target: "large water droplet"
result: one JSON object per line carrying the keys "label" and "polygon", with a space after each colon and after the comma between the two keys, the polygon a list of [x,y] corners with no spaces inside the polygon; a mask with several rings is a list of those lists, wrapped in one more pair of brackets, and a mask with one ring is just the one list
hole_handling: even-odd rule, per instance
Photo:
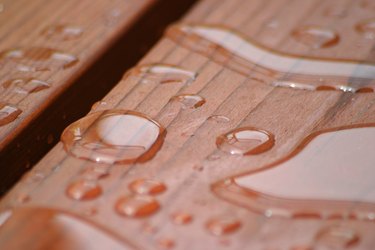
{"label": "large water droplet", "polygon": [[221,235],[232,233],[236,231],[241,227],[241,223],[237,218],[230,216],[223,216],[219,217],[213,218],[208,221],[206,225],[207,229],[213,234],[218,236]]}
{"label": "large water droplet", "polygon": [[32,78],[20,78],[18,79],[13,79],[5,81],[2,85],[5,89],[13,89],[15,92],[23,94],[33,93],[36,92],[49,88],[50,86],[49,84],[43,81]]}
{"label": "large water droplet", "polygon": [[130,196],[126,196],[121,198],[116,202],[115,209],[116,210],[118,214],[125,216],[132,217],[142,217],[149,216],[153,214],[159,210],[160,206],[158,202],[153,197],[144,195],[132,195]]}
{"label": "large water droplet", "polygon": [[331,226],[323,228],[316,234],[315,239],[315,245],[320,246],[325,246],[330,248],[328,249],[341,249],[348,248],[355,245],[359,243],[360,239],[360,237],[356,231],[350,228],[343,226]]}
{"label": "large water droplet", "polygon": [[173,65],[161,64],[151,64],[147,65],[141,65],[135,68],[131,73],[144,78],[145,81],[156,81],[162,84],[179,83],[189,83],[196,79],[197,75],[196,73],[178,67]]}
{"label": "large water droplet", "polygon": [[[280,78],[287,76],[284,80],[297,83],[311,84],[317,86],[321,85],[320,79],[324,77],[333,85],[363,87],[362,85],[369,87],[375,85],[375,65],[372,63],[363,63],[362,61],[348,60],[345,58],[325,58],[309,56],[304,56],[300,54],[284,53],[262,45],[235,30],[215,25],[194,25],[182,24],[171,26],[167,31],[168,37],[181,45],[206,56],[212,60],[225,66],[247,77],[249,76],[249,72],[253,71],[257,74],[270,75],[274,78]],[[337,43],[339,39],[337,33],[327,30],[308,26],[310,27],[298,29],[295,33],[296,36],[307,43],[311,43],[311,46],[325,47],[332,46]],[[310,91],[315,89],[308,88]]]}
{"label": "large water droplet", "polygon": [[100,185],[95,181],[89,180],[78,180],[68,185],[66,192],[68,196],[69,197],[76,200],[89,200],[94,199],[101,195],[102,191],[102,189]]}
{"label": "large water droplet", "polygon": [[198,95],[190,94],[182,94],[184,95],[180,95],[172,97],[171,100],[173,102],[178,102],[182,104],[182,108],[185,109],[195,109],[200,107],[205,104],[206,100],[202,97]]}
{"label": "large water droplet", "polygon": [[255,170],[225,180],[213,185],[212,190],[220,196],[232,203],[269,216],[279,216],[298,219],[321,219],[325,218],[334,219],[364,219],[375,210],[375,197],[373,177],[375,173],[373,166],[375,157],[371,150],[375,147],[375,129],[374,124],[365,124],[360,126],[354,126],[342,127],[316,132],[307,136],[289,152],[275,161],[264,166],[255,166]]}
{"label": "large water droplet", "polygon": [[135,180],[129,184],[129,189],[133,192],[137,194],[144,194],[155,195],[163,192],[166,190],[166,186],[162,183],[158,181],[150,179],[137,179],[139,180]]}
{"label": "large water droplet", "polygon": [[0,126],[2,126],[11,122],[15,120],[22,112],[21,110],[16,107],[15,106],[0,102]]}
{"label": "large water droplet", "polygon": [[42,35],[47,37],[48,38],[54,38],[60,40],[69,40],[78,38],[82,35],[83,31],[83,29],[79,27],[71,26],[62,24],[58,24],[56,25],[52,25],[44,29],[41,33]]}
{"label": "large water droplet", "polygon": [[164,128],[157,122],[146,116],[137,112],[125,110],[106,110],[108,111],[96,112],[88,115],[68,126],[64,131],[61,138],[67,151],[77,157],[97,162],[110,163],[123,163],[144,162],[153,158],[161,147],[163,143],[166,132]]}
{"label": "large water droplet", "polygon": [[231,154],[248,155],[260,154],[271,149],[274,145],[275,140],[273,135],[267,131],[261,130],[255,128],[247,127],[236,129],[231,131],[218,137],[217,138],[216,143],[218,148],[223,151]]}
{"label": "large water droplet", "polygon": [[329,29],[317,26],[304,26],[293,31],[292,36],[299,42],[316,49],[321,48],[331,47],[337,44],[340,40],[339,35],[335,32]]}
{"label": "large water droplet", "polygon": [[55,49],[40,47],[29,47],[31,48],[13,49],[7,50],[0,53],[0,60],[7,62],[14,62],[19,64],[21,71],[23,67],[28,71],[41,71],[55,69],[65,69],[70,67],[76,64],[78,60],[75,56],[55,50]]}
{"label": "large water droplet", "polygon": [[365,35],[366,38],[370,39],[374,39],[375,37],[375,18],[371,19],[367,19],[360,22],[356,24],[355,29],[359,32]]}

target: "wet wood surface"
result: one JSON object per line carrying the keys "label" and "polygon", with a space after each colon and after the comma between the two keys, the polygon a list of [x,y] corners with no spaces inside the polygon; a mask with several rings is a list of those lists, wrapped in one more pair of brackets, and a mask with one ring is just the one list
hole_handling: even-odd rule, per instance
{"label": "wet wood surface", "polygon": [[[371,212],[366,219],[347,214],[329,217],[319,216],[319,211],[302,211],[297,218],[274,216],[268,211],[259,212],[212,191],[213,185],[225,179],[259,169],[287,156],[311,133],[348,126],[365,126],[372,127],[375,121],[374,102],[375,95],[372,90],[360,94],[353,91],[329,90],[321,91],[272,86],[272,82],[289,78],[287,72],[274,74],[250,68],[247,74],[230,65],[237,64],[243,66],[235,55],[218,46],[212,46],[184,32],[179,35],[174,27],[168,30],[163,38],[139,63],[137,68],[124,76],[118,84],[90,113],[106,110],[133,110],[153,119],[166,129],[164,142],[153,158],[147,161],[115,164],[103,163],[78,158],[66,152],[61,141],[1,200],[0,208],[11,217],[0,229],[0,246],[22,248],[27,241],[31,246],[41,236],[32,227],[39,228],[49,217],[39,210],[40,221],[25,221],[25,214],[33,214],[35,208],[53,208],[56,214],[73,214],[93,223],[88,226],[121,240],[124,248],[157,249],[324,249],[328,246],[334,249],[373,249],[375,228]],[[371,1],[352,1],[346,0],[324,1],[314,0],[302,1],[280,0],[276,1],[244,0],[223,1],[213,0],[202,0],[179,23],[180,27],[191,25],[212,25],[230,28],[261,45],[282,53],[321,60],[340,62],[344,59],[371,66],[375,60],[373,50],[375,40],[371,32],[364,33],[357,30],[356,26],[365,20],[373,18],[375,6]],[[235,129],[248,127],[266,131],[275,136],[274,146],[259,154],[241,155],[227,153],[217,147],[217,137]],[[149,205],[137,215],[135,205],[126,211],[119,212],[118,205],[132,195],[131,183],[141,179],[150,179],[162,183],[165,188],[144,197]],[[327,29],[338,36],[338,41],[326,47],[311,47],[292,35],[295,29],[311,26]],[[191,73],[189,80],[173,79],[162,84],[158,76],[148,79],[151,70],[142,71],[142,66],[149,69],[151,65],[167,65],[169,69],[164,77],[176,73],[170,71],[171,66]],[[71,185],[85,179],[85,173],[93,168],[109,171],[94,178],[94,185],[83,199],[81,194],[73,195]],[[64,230],[76,224],[56,224],[56,232],[51,233],[51,237],[66,240],[66,246],[79,249],[90,248],[78,234],[63,238]],[[190,108],[189,103],[180,103],[174,97],[182,94],[198,95],[206,101]],[[176,222],[175,213],[189,215],[185,222]],[[101,246],[108,239],[102,235],[96,239]],[[337,226],[342,234],[325,232]],[[207,50],[191,47],[188,42],[190,38],[197,47],[202,46]],[[43,237],[43,247],[54,245]],[[17,231],[20,226],[28,225],[29,230]],[[208,119],[213,115],[226,117],[217,118]],[[87,232],[94,238],[94,232]],[[370,210],[375,211],[370,202]],[[251,63],[261,64],[260,60]]]}

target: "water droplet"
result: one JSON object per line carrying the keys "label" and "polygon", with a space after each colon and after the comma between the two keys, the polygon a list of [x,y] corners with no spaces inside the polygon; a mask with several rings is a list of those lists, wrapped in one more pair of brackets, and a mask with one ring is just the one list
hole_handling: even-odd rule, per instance
{"label": "water droplet", "polygon": [[0,126],[2,126],[11,122],[15,120],[22,112],[21,110],[14,106],[5,103],[1,103],[0,101]]}
{"label": "water droplet", "polygon": [[[321,85],[320,78],[323,77],[329,78],[334,85],[345,86],[349,84],[361,85],[363,82],[367,85],[375,85],[375,65],[371,63],[364,63],[360,61],[348,60],[345,58],[325,58],[310,56],[303,56],[300,54],[284,53],[262,45],[235,30],[213,25],[194,25],[182,24],[171,26],[167,31],[168,37],[177,43],[194,51],[208,57],[212,60],[229,68],[247,77],[250,71],[256,70],[257,73],[276,77],[287,74],[287,81],[298,83],[306,83],[313,85]],[[296,35],[307,41],[312,41],[323,47],[333,46],[339,39],[338,35],[332,31],[313,27],[306,30],[297,29]],[[266,84],[270,81],[261,81]]]}
{"label": "water droplet", "polygon": [[117,202],[115,206],[115,210],[121,215],[131,217],[142,217],[149,216],[153,214],[159,210],[160,206],[158,202],[153,197],[144,195],[130,195],[132,196],[127,196],[120,198]]}
{"label": "water droplet", "polygon": [[97,214],[98,213],[98,209],[94,207],[90,207],[90,208],[85,209],[83,212],[84,215],[89,216],[93,216]]}
{"label": "water droplet", "polygon": [[107,102],[103,101],[98,101],[96,102],[92,105],[91,110],[95,110],[99,108],[100,106],[104,106],[107,105]]}
{"label": "water droplet", "polygon": [[270,28],[275,29],[279,27],[279,21],[274,19],[270,21],[266,24],[266,27]]}
{"label": "water droplet", "polygon": [[299,42],[316,49],[321,48],[331,47],[337,44],[340,40],[339,35],[335,32],[329,29],[321,27],[315,26],[305,26],[295,30],[292,32],[292,36]]}
{"label": "water droplet", "polygon": [[333,5],[335,6],[331,6],[324,10],[323,15],[328,17],[343,18],[347,16],[348,15],[348,11],[345,7],[344,5]]}
{"label": "water droplet", "polygon": [[370,39],[374,39],[375,37],[375,18],[371,19],[367,19],[360,22],[355,26],[356,31],[365,35],[366,38]]}
{"label": "water droplet", "polygon": [[189,83],[196,79],[197,75],[196,73],[178,67],[173,65],[161,64],[150,64],[148,65],[142,65],[135,68],[132,73],[139,76],[144,78],[148,81],[156,81],[162,84],[181,83]]}
{"label": "water droplet", "polygon": [[200,107],[205,104],[206,100],[202,97],[198,95],[188,94],[183,94],[185,95],[180,95],[172,97],[171,100],[171,101],[178,102],[182,104],[183,109],[195,109]]}
{"label": "water droplet", "polygon": [[35,170],[34,170],[25,174],[22,180],[27,184],[31,184],[34,183],[39,182],[44,179],[46,175],[45,174],[43,171]]}
{"label": "water droplet", "polygon": [[83,29],[79,27],[72,26],[61,24],[56,24],[58,25],[53,25],[48,27],[41,32],[42,35],[47,37],[48,38],[54,38],[65,41],[66,40],[76,39],[80,37],[83,33]]}
{"label": "water droplet", "polygon": [[99,165],[97,166],[92,166],[88,167],[82,171],[81,175],[84,179],[89,180],[97,180],[102,179],[109,176],[109,167],[105,166],[101,166]]}
{"label": "water droplet", "polygon": [[232,233],[236,231],[241,227],[241,223],[237,218],[230,216],[223,216],[215,218],[209,220],[206,225],[207,229],[214,235],[220,236],[221,235]]}
{"label": "water droplet", "polygon": [[158,246],[162,249],[171,249],[175,247],[175,242],[171,239],[167,238],[163,238],[158,240]]}
{"label": "water droplet", "polygon": [[66,192],[68,196],[69,197],[76,200],[89,200],[94,199],[101,195],[102,191],[102,189],[96,181],[88,180],[78,180],[68,185]]}
{"label": "water droplet", "polygon": [[214,121],[218,123],[226,123],[230,121],[231,120],[227,117],[222,115],[213,115],[207,118],[209,119],[206,120],[210,121]]}
{"label": "water droplet", "polygon": [[113,27],[114,26],[119,22],[121,15],[121,11],[118,9],[112,9],[105,15],[104,20],[105,18],[104,24],[109,27]]}
{"label": "water droplet", "polygon": [[28,194],[22,193],[20,195],[19,193],[16,197],[16,201],[22,204],[29,202],[31,198],[30,197]]}
{"label": "water droplet", "polygon": [[38,47],[29,47],[31,48],[16,49],[12,49],[4,51],[0,53],[0,60],[7,62],[14,62],[21,65],[20,68],[25,67],[26,71],[41,71],[55,69],[65,69],[70,67],[76,64],[78,60],[75,56],[55,50],[50,48]]}
{"label": "water droplet", "polygon": [[193,218],[191,214],[184,212],[178,212],[171,215],[172,220],[175,224],[182,225],[188,224],[192,222]]}
{"label": "water droplet", "polygon": [[61,137],[66,151],[77,157],[97,162],[110,163],[121,163],[126,164],[136,162],[144,162],[153,158],[161,147],[163,143],[166,132],[164,128],[158,123],[150,118],[140,113],[126,110],[107,110],[105,111],[95,112],[88,115],[75,122],[66,128]]}
{"label": "water droplet", "polygon": [[209,161],[213,161],[217,160],[221,158],[219,154],[212,154],[207,157],[207,158]]}
{"label": "water droplet", "polygon": [[342,226],[330,226],[320,230],[316,235],[315,238],[315,244],[319,246],[327,246],[331,248],[329,249],[341,249],[348,248],[355,245],[359,243],[360,239],[360,237],[358,233],[354,230],[353,229]]}
{"label": "water droplet", "polygon": [[149,222],[147,222],[143,224],[142,227],[142,232],[149,234],[154,234],[158,231],[157,226],[156,228],[153,224],[152,226]]}
{"label": "water droplet", "polygon": [[1,85],[6,89],[12,89],[16,92],[18,93],[25,94],[37,92],[46,89],[50,87],[50,85],[46,82],[31,78],[25,78],[21,79],[14,79],[6,81]]}
{"label": "water droplet", "polygon": [[194,165],[193,168],[194,170],[199,171],[200,171],[200,172],[204,170],[204,166],[200,165]]}
{"label": "water droplet", "polygon": [[[375,129],[374,124],[364,124],[335,128],[315,132],[307,136],[289,152],[272,163],[261,167],[254,166],[255,170],[224,180],[213,185],[212,190],[221,197],[230,202],[266,215],[270,211],[272,216],[277,216],[298,219],[341,219],[360,220],[373,211],[375,202],[375,192],[370,191],[374,185],[373,178],[375,171],[372,164],[375,160],[375,156],[371,150],[375,145]],[[352,204],[358,204],[354,210]]]}
{"label": "water droplet", "polygon": [[4,4],[2,3],[0,3],[0,12],[1,14],[4,10]]}
{"label": "water droplet", "polygon": [[150,179],[137,179],[139,180],[135,180],[129,184],[129,189],[133,192],[137,194],[145,194],[154,195],[159,194],[165,191],[166,190],[166,186],[162,183],[158,181]]}
{"label": "water droplet", "polygon": [[[85,219],[86,218],[64,211],[55,209],[36,207],[24,207],[16,208],[0,215],[4,222],[1,228],[0,243],[0,249],[80,249],[84,250],[95,249],[135,249],[134,245],[130,243],[121,235],[115,231],[111,231]],[[17,240],[13,237],[8,236],[13,235],[15,227],[17,230]],[[41,232],[45,234],[44,237],[40,235]],[[27,246],[24,245],[27,241]]]}
{"label": "water droplet", "polygon": [[250,155],[259,154],[269,150],[273,147],[275,142],[274,137],[272,134],[266,131],[254,128],[247,127],[236,129],[231,131],[218,137],[217,138],[216,143],[218,148],[223,151],[232,154],[246,155]]}

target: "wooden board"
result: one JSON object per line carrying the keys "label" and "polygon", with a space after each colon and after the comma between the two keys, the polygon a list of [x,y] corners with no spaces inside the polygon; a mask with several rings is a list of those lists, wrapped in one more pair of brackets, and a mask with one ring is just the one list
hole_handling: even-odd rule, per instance
{"label": "wooden board", "polygon": [[[39,244],[34,247],[52,247],[51,237],[73,249],[91,248],[85,239],[109,246],[116,239],[120,239],[123,248],[162,249],[328,249],[374,249],[374,203],[349,200],[341,203],[319,199],[305,201],[254,195],[247,189],[232,188],[230,181],[240,174],[249,174],[284,158],[291,159],[306,146],[302,143],[323,133],[373,127],[375,119],[372,71],[374,39],[369,31],[365,34],[356,30],[358,23],[373,17],[374,5],[369,1],[336,0],[332,1],[313,0],[303,1],[281,0],[276,1],[244,0],[223,1],[215,0],[202,0],[178,25],[168,29],[163,39],[139,62],[138,67],[124,75],[123,79],[90,113],[81,124],[76,124],[65,132],[64,138],[69,155],[60,141],[3,199],[0,204],[5,222],[0,229],[0,245],[8,249]],[[162,133],[152,151],[134,161],[122,153],[127,150],[138,150],[140,146],[127,148],[115,143],[112,148],[101,148],[107,138],[91,132],[89,119],[95,120],[99,117],[95,112],[114,109],[135,111],[155,120],[166,129],[165,139]],[[230,141],[219,149],[216,144],[219,136],[239,128],[247,128],[261,136],[249,141],[256,144],[266,136],[274,135],[275,143],[246,155],[237,154],[248,152],[242,148],[235,148]],[[115,127],[123,121],[114,119],[110,123],[114,130],[104,130],[115,142],[126,136],[134,125]],[[321,182],[330,186],[330,179],[359,180],[366,174],[353,175],[353,166],[333,177],[328,163],[327,176]],[[279,59],[268,63],[267,57],[247,61],[246,51],[255,48]],[[226,35],[214,43],[202,38],[214,28]],[[312,26],[314,30],[308,35],[296,37],[291,35],[303,26]],[[151,134],[135,133],[134,141],[141,135],[149,139],[155,135],[155,123],[148,121],[146,129],[153,127]],[[32,230],[49,222],[55,229],[53,234]],[[308,184],[311,176],[297,176],[308,190],[316,188]],[[85,234],[64,234],[78,229],[81,224],[89,225],[91,231],[85,228],[81,230]],[[150,179],[159,183],[138,186],[133,181]],[[307,164],[319,157],[322,146],[311,157],[304,159]],[[124,111],[107,111],[106,115],[135,115]],[[225,43],[225,38],[242,42],[234,48]],[[325,68],[333,70],[330,76],[322,76],[314,72],[324,72]],[[294,61],[287,72],[280,71],[290,59]],[[40,220],[32,221],[23,219],[36,213]],[[327,38],[335,41],[323,48],[322,41]],[[70,223],[54,220],[61,217],[70,217]],[[183,94],[189,94],[190,99],[172,98]],[[353,65],[357,71],[350,72],[342,70]],[[362,136],[362,141],[372,145],[367,137]],[[290,87],[274,87],[281,82]],[[351,145],[343,148],[350,154]],[[118,159],[123,164],[110,164]],[[197,36],[197,27],[204,31]],[[359,148],[368,153],[369,147]],[[313,67],[301,67],[313,63]],[[290,216],[289,210],[297,211]],[[224,27],[236,30],[229,32]],[[208,118],[214,115],[225,117]],[[97,151],[86,151],[91,147]],[[305,187],[295,186],[302,191]]]}
{"label": "wooden board", "polygon": [[[172,1],[125,1],[116,1],[63,1],[3,1],[0,16],[1,27],[0,31],[1,41],[0,92],[1,108],[8,106],[8,111],[13,111],[17,108],[20,112],[14,112],[9,116],[1,112],[0,143],[0,164],[2,171],[0,182],[0,190],[3,194],[23,173],[33,165],[56,143],[65,126],[87,113],[92,103],[101,98],[121,79],[122,73],[140,59],[151,45],[159,39],[165,26],[172,21],[177,19],[192,4],[192,0],[183,0],[179,4]],[[167,7],[175,10],[170,15],[166,15]],[[26,59],[18,58],[17,53],[26,57]]]}

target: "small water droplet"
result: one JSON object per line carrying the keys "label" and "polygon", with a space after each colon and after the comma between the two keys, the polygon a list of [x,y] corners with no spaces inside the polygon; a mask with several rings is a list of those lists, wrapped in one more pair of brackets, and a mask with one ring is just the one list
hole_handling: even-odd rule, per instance
{"label": "small water droplet", "polygon": [[173,223],[180,225],[183,225],[191,223],[193,219],[193,216],[191,214],[184,212],[178,212],[171,215],[171,216]]}
{"label": "small water droplet", "polygon": [[274,146],[274,136],[270,133],[266,131],[253,128],[247,127],[236,129],[231,131],[218,137],[217,138],[216,143],[218,148],[223,151],[231,154],[246,155],[250,155],[259,154],[269,150]]}
{"label": "small water droplet", "polygon": [[149,81],[156,81],[162,84],[181,83],[189,83],[196,79],[197,73],[186,70],[173,65],[161,64],[150,64],[148,65],[143,65],[136,67],[132,73],[141,77],[145,78],[146,82]]}
{"label": "small water droplet", "polygon": [[360,237],[358,233],[354,230],[350,228],[345,227],[336,225],[337,226],[332,226],[326,227],[322,229],[316,234],[315,239],[315,244],[319,246],[327,246],[332,248],[330,249],[342,249],[350,247],[355,245],[360,241]]}
{"label": "small water droplet", "polygon": [[292,32],[292,36],[299,42],[316,49],[321,48],[331,47],[337,44],[340,40],[339,35],[335,32],[329,29],[317,26],[305,26],[298,29],[297,29]]}
{"label": "small water droplet", "polygon": [[25,71],[42,71],[54,69],[65,69],[70,67],[76,64],[78,60],[75,56],[55,50],[50,48],[38,47],[29,47],[31,48],[14,49],[6,50],[0,53],[0,60],[7,62],[14,62],[21,65],[20,68],[25,67]]}
{"label": "small water droplet", "polygon": [[368,39],[374,39],[375,37],[375,18],[371,19],[367,19],[362,21],[358,22],[355,27],[356,31],[362,34]]}
{"label": "small water droplet", "polygon": [[203,171],[204,170],[204,166],[200,165],[194,165],[193,168],[194,170],[199,171]]}
{"label": "small water droplet", "polygon": [[347,16],[348,15],[348,11],[345,7],[344,5],[333,5],[335,6],[331,6],[324,10],[323,15],[327,17],[343,18]]}
{"label": "small water droplet", "polygon": [[96,181],[88,180],[78,180],[68,185],[66,192],[67,196],[75,200],[89,200],[94,199],[101,195],[102,191],[102,189]]}
{"label": "small water droplet", "polygon": [[182,104],[183,109],[195,109],[200,107],[205,104],[206,100],[202,97],[198,95],[188,94],[183,94],[185,95],[180,95],[172,97],[171,100],[171,101],[178,102]]}
{"label": "small water droplet", "polygon": [[11,122],[15,120],[22,112],[21,110],[14,106],[4,103],[0,102],[0,126],[2,126]]}
{"label": "small water droplet", "polygon": [[16,201],[22,204],[29,202],[31,198],[30,197],[28,194],[22,193],[20,195],[19,193],[16,197]]}
{"label": "small water droplet", "polygon": [[66,128],[62,134],[61,139],[64,144],[66,151],[77,157],[97,162],[110,163],[121,163],[126,164],[136,162],[144,162],[153,158],[161,147],[163,143],[166,132],[164,128],[158,123],[150,118],[140,113],[126,110],[107,110],[92,113],[75,122]]}
{"label": "small water droplet", "polygon": [[46,89],[50,87],[50,84],[47,83],[43,81],[32,78],[20,78],[18,79],[14,79],[5,81],[2,85],[5,89],[12,89],[17,93],[23,94],[27,94],[37,92]]}
{"label": "small water droplet", "polygon": [[158,211],[160,207],[159,203],[152,196],[140,195],[132,195],[130,196],[126,196],[121,198],[116,202],[115,209],[116,210],[118,214],[125,216],[132,217],[143,217],[151,215]]}
{"label": "small water droplet", "polygon": [[148,222],[147,222],[143,224],[141,229],[142,231],[143,232],[149,234],[154,234],[158,231],[157,227],[153,225]]}
{"label": "small water droplet", "polygon": [[166,185],[165,187],[164,183],[155,180],[149,179],[139,179],[135,180],[129,184],[129,189],[133,192],[137,194],[145,194],[154,195],[159,194],[165,191],[166,189]]}
{"label": "small water droplet", "polygon": [[314,85],[299,83],[287,81],[274,81],[270,84],[273,86],[278,87],[283,87],[295,89],[304,90],[316,90],[316,87]]}
{"label": "small water droplet", "polygon": [[279,27],[279,21],[274,19],[270,21],[266,24],[266,27],[270,28],[275,29]]}
{"label": "small water droplet", "polygon": [[209,220],[206,225],[206,228],[214,235],[220,236],[221,235],[232,233],[236,231],[241,227],[241,223],[237,218],[230,216],[220,216],[222,217],[217,217]]}
{"label": "small water droplet", "polygon": [[175,244],[174,240],[167,238],[163,238],[158,240],[158,246],[162,249],[171,249],[175,247]]}
{"label": "small water droplet", "polygon": [[97,180],[102,179],[109,176],[109,167],[105,166],[101,166],[99,165],[97,166],[92,166],[88,167],[82,171],[81,175],[84,179],[89,180]]}
{"label": "small water droplet", "polygon": [[209,161],[213,161],[217,160],[221,158],[219,154],[212,154],[207,157],[207,158]]}
{"label": "small water droplet", "polygon": [[22,180],[27,184],[31,184],[34,183],[39,182],[44,179],[46,175],[45,174],[43,171],[35,170],[34,170],[25,174]]}
{"label": "small water droplet", "polygon": [[104,24],[109,27],[112,27],[116,25],[119,21],[121,15],[121,11],[118,9],[112,9],[105,15],[104,20],[105,18]]}
{"label": "small water droplet", "polygon": [[83,212],[84,215],[89,216],[93,216],[97,214],[98,213],[98,209],[94,207],[90,207],[90,208],[85,209]]}
{"label": "small water droplet", "polygon": [[83,31],[83,29],[79,27],[72,26],[61,24],[56,24],[58,25],[53,25],[46,28],[41,32],[42,35],[47,37],[48,38],[54,38],[65,41],[65,40],[69,40],[78,38],[82,35]]}
{"label": "small water droplet", "polygon": [[207,118],[209,119],[206,120],[210,121],[213,121],[219,123],[226,123],[230,121],[231,120],[227,117],[222,115],[213,115]]}
{"label": "small water droplet", "polygon": [[107,102],[103,101],[98,101],[96,102],[92,105],[91,110],[95,110],[99,108],[100,106],[104,106],[107,105]]}

